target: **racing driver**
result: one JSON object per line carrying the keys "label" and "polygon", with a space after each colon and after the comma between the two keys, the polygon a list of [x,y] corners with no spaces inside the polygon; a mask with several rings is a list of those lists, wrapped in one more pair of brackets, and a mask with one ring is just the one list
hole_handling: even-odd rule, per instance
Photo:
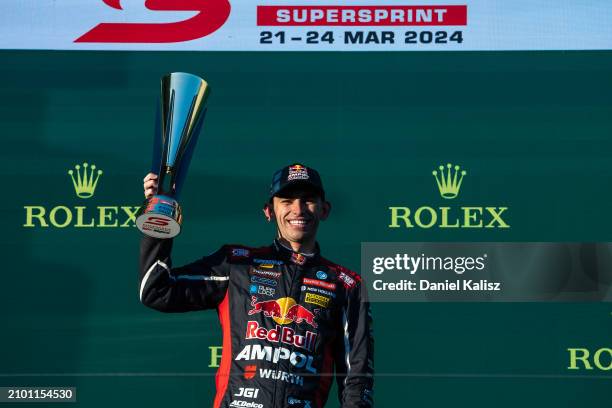
{"label": "racing driver", "polygon": [[[172,240],[143,237],[141,242],[139,295],[142,304],[163,312],[182,312],[216,308],[220,320],[223,337],[223,352],[216,378],[216,393],[213,408],[319,408],[324,407],[335,372],[341,408],[373,407],[373,344],[370,313],[364,286],[359,275],[323,257],[315,237],[320,223],[327,218],[331,210],[318,172],[301,164],[294,164],[277,171],[273,176],[269,200],[262,209],[266,219],[277,224],[277,237],[271,245],[258,248],[226,244],[213,254],[181,267],[172,267],[171,256]],[[144,179],[145,196],[150,197],[157,192],[157,176],[151,172]]]}

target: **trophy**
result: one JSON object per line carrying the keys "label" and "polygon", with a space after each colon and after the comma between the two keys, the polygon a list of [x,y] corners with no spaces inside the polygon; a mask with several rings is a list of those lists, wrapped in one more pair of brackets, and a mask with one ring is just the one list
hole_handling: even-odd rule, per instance
{"label": "trophy", "polygon": [[158,174],[158,189],[157,194],[146,200],[137,213],[136,225],[144,234],[156,238],[173,238],[181,232],[182,212],[177,200],[180,193],[205,115],[205,103],[210,89],[206,81],[199,77],[188,73],[170,73],[161,79],[161,108],[158,112],[157,129],[155,133],[152,172]]}

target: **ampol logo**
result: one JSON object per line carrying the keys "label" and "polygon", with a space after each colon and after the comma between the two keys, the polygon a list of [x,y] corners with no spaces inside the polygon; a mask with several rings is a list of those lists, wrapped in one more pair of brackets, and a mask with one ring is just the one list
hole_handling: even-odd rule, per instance
{"label": "ampol logo", "polygon": [[[154,11],[198,11],[196,15],[186,20],[169,23],[145,23],[141,22],[123,23],[101,23],[75,40],[75,42],[92,43],[168,43],[189,41],[206,36],[217,30],[225,23],[229,16],[231,8],[229,0],[145,0],[145,8]],[[101,0],[107,5],[115,9],[122,10],[121,0]]]}

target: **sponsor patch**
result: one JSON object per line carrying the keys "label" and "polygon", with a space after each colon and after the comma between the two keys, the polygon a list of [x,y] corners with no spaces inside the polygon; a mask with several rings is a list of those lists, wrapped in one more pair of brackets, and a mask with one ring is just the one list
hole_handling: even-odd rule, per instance
{"label": "sponsor patch", "polygon": [[247,365],[244,369],[244,378],[246,379],[250,379],[254,378],[256,374],[257,366],[255,365]]}
{"label": "sponsor patch", "polygon": [[277,282],[275,280],[267,278],[256,276],[251,276],[251,282],[265,285],[270,286],[276,286],[277,284]]}
{"label": "sponsor patch", "polygon": [[287,179],[288,181],[295,180],[305,180],[309,179],[309,176],[306,167],[299,165],[293,165],[295,166],[291,166],[290,165]]}
{"label": "sponsor patch", "polygon": [[239,387],[239,392],[234,394],[234,396],[238,397],[249,398],[257,398],[259,392],[259,388],[251,388]]}
{"label": "sponsor patch", "polygon": [[317,369],[313,365],[314,359],[312,355],[309,355],[283,347],[262,346],[261,344],[250,344],[245,346],[235,359],[237,361],[244,360],[251,361],[255,360],[266,361],[276,364],[283,360],[287,361],[296,368],[301,368],[312,373],[317,373]]}
{"label": "sponsor patch", "polygon": [[257,266],[258,268],[271,269],[275,268],[275,265],[273,264],[257,264]]}
{"label": "sponsor patch", "polygon": [[312,352],[314,349],[317,333],[309,331],[302,335],[296,334],[294,328],[277,325],[272,329],[266,329],[265,327],[261,327],[257,321],[248,321],[246,330],[245,339],[255,339],[266,340],[275,343],[282,343],[295,346]]}
{"label": "sponsor patch", "polygon": [[281,275],[281,272],[270,271],[266,270],[262,270],[255,268],[251,268],[251,274],[253,274],[265,277],[274,279],[278,279]]}
{"label": "sponsor patch", "polygon": [[317,324],[315,318],[320,309],[315,309],[311,311],[296,302],[293,298],[289,297],[262,301],[258,301],[257,297],[251,296],[251,303],[252,309],[248,311],[248,315],[261,313],[266,317],[271,317],[277,324],[284,325],[294,322],[298,324],[305,323],[317,329]]}
{"label": "sponsor patch", "polygon": [[339,272],[338,277],[338,279],[342,281],[345,288],[350,288],[354,287],[356,283],[355,279],[354,279],[344,272]]}
{"label": "sponsor patch", "polygon": [[305,300],[306,303],[314,304],[322,307],[326,308],[329,306],[330,298],[316,294],[312,293],[306,293]]}
{"label": "sponsor patch", "polygon": [[231,404],[230,402],[230,407],[235,408],[263,408],[264,406],[263,404],[255,402],[249,402],[242,400],[232,400]]}
{"label": "sponsor patch", "polygon": [[268,369],[259,369],[259,376],[262,378],[278,380],[286,382],[291,384],[295,384],[303,387],[303,377],[296,375],[292,373],[288,373],[284,371]]}
{"label": "sponsor patch", "polygon": [[316,293],[333,298],[337,297],[335,292],[328,291],[324,289],[317,287],[313,287],[302,285],[301,287],[301,291],[315,292]]}
{"label": "sponsor patch", "polygon": [[327,279],[328,275],[323,271],[317,271],[316,273],[316,277],[319,279],[323,280]]}
{"label": "sponsor patch", "polygon": [[236,248],[232,249],[232,256],[239,257],[248,257],[250,253],[249,250],[242,248]]}
{"label": "sponsor patch", "polygon": [[260,295],[268,296],[270,297],[275,295],[275,289],[270,287],[259,285],[258,285],[256,293]]}
{"label": "sponsor patch", "polygon": [[307,257],[303,255],[298,253],[293,253],[291,256],[291,261],[296,264],[299,265],[303,265],[306,261]]}
{"label": "sponsor patch", "polygon": [[292,397],[288,397],[287,402],[290,407],[295,408],[312,408],[312,401],[310,400],[305,400],[299,399]]}
{"label": "sponsor patch", "polygon": [[331,290],[335,290],[336,286],[334,283],[325,282],[315,279],[303,278],[303,283],[307,285],[317,286],[326,289]]}
{"label": "sponsor patch", "polygon": [[[282,265],[284,261],[272,259],[268,259],[254,258],[252,262],[264,265]],[[262,266],[260,265],[260,267],[269,267],[267,266]]]}

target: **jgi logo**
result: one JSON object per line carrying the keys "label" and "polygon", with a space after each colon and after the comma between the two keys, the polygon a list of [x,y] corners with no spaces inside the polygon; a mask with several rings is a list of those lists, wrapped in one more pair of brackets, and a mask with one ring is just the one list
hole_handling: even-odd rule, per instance
{"label": "jgi logo", "polygon": [[240,387],[238,393],[234,394],[234,396],[238,397],[253,398],[257,398],[259,390],[258,388],[248,388]]}

